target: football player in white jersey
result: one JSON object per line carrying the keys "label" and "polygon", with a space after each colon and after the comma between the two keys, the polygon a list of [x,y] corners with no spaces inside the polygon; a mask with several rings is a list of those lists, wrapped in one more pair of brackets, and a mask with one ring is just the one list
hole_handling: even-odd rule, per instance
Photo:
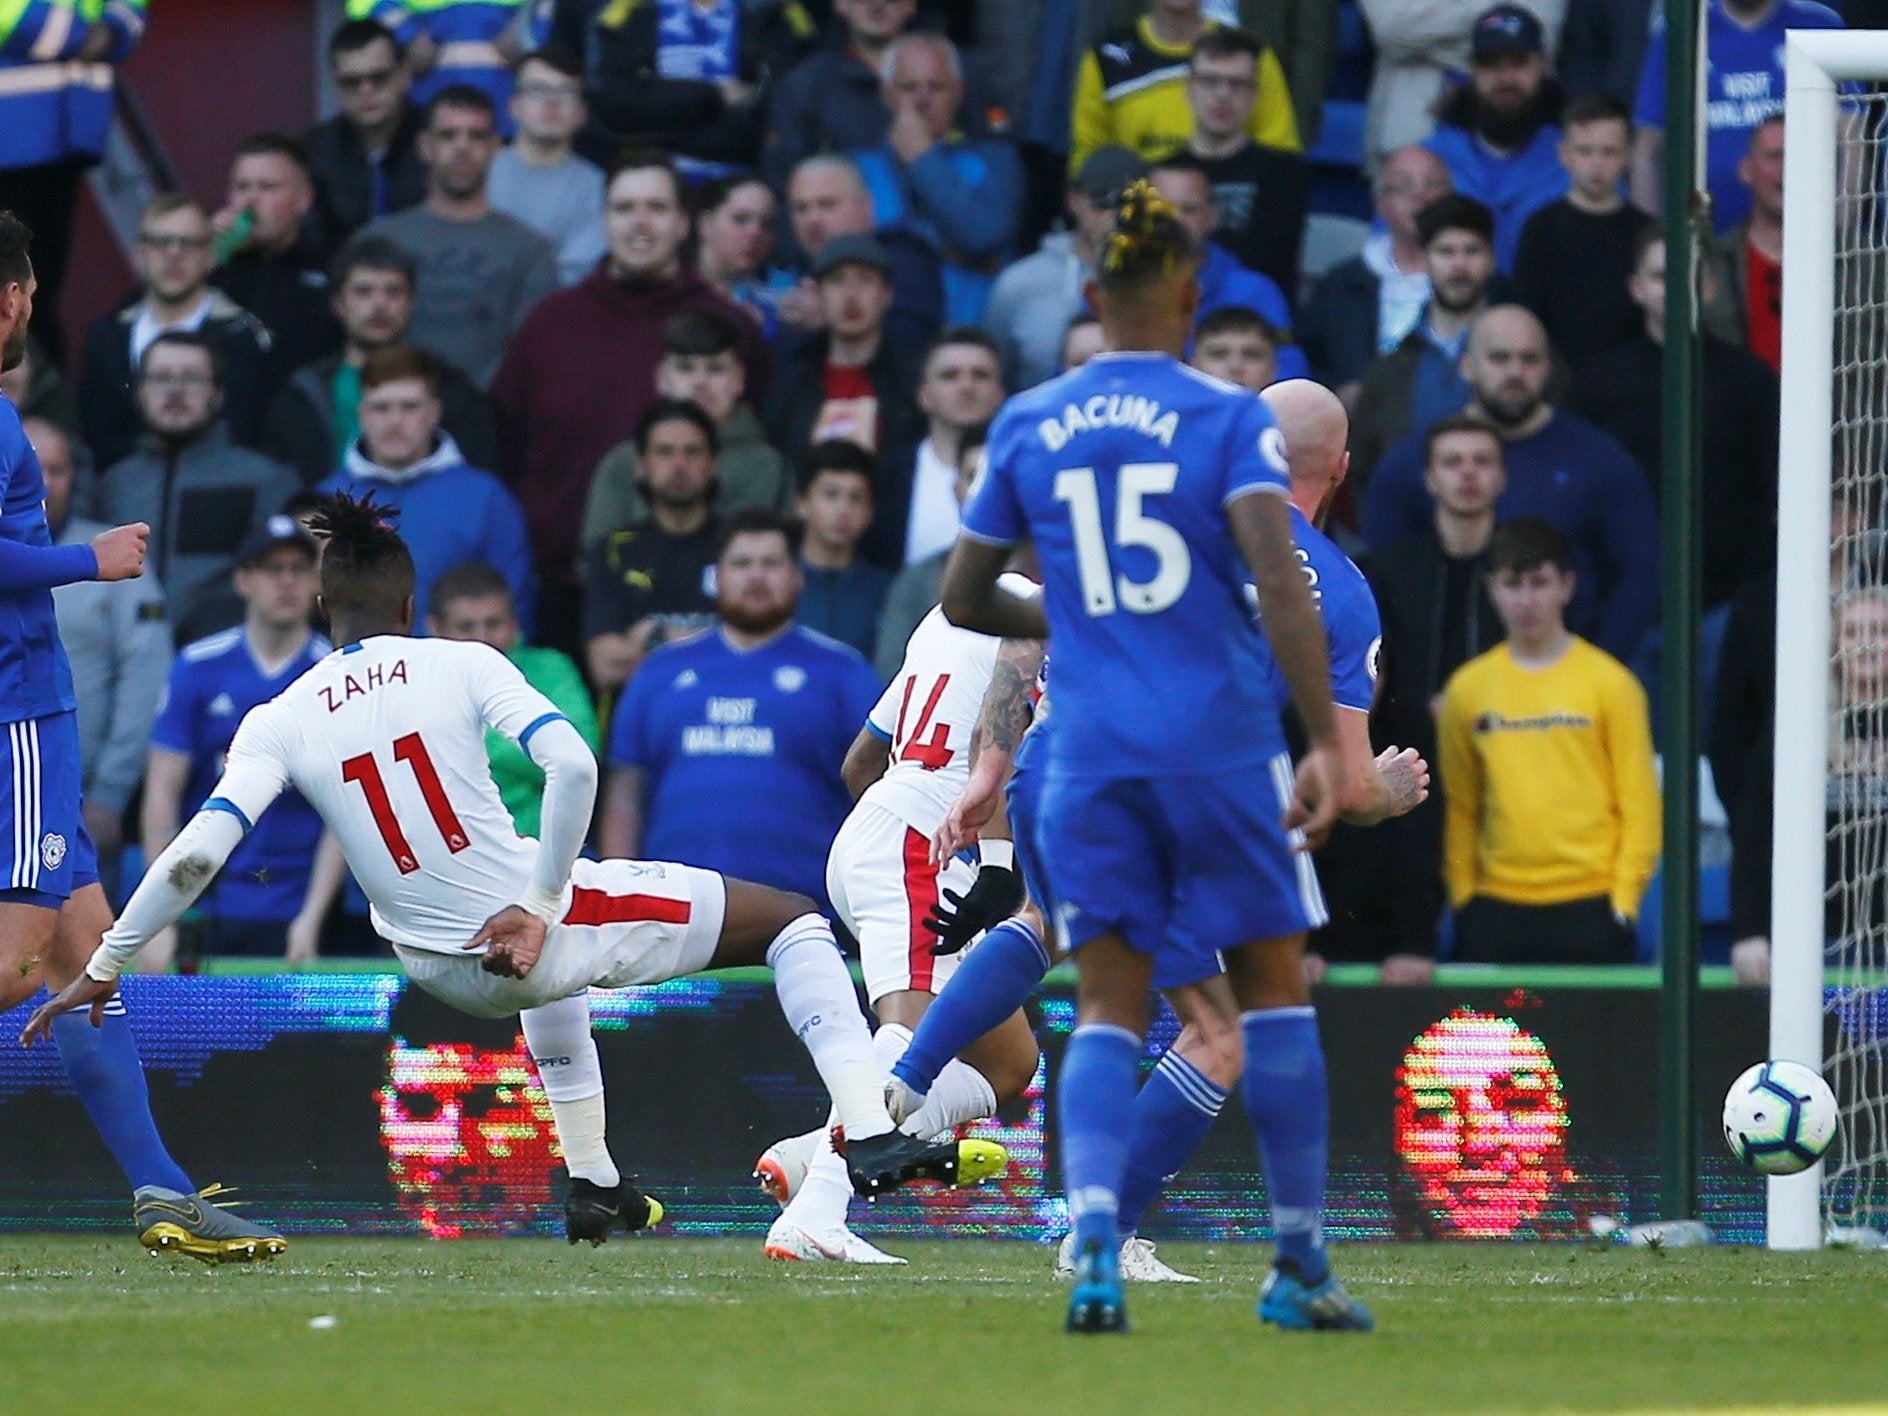
{"label": "football player in white jersey", "polygon": [[[874,1042],[884,1066],[895,1064],[933,997],[945,985],[962,955],[954,951],[1021,905],[1024,894],[1000,820],[983,830],[977,867],[960,857],[934,862],[930,840],[969,777],[974,730],[999,656],[1009,647],[996,638],[956,628],[934,607],[911,634],[900,670],[873,709],[848,753],[842,773],[857,802],[829,849],[826,885],[837,915],[859,942],[867,996],[879,1023]],[[756,1177],[783,1208],[763,1248],[770,1258],[871,1263],[898,1262],[849,1230],[845,1222],[852,1189],[823,1129],[776,1143],[757,1162]],[[922,1109],[904,1120],[907,1132],[931,1137],[993,1114],[999,1101],[1021,1093],[1035,1073],[1039,1050],[1020,1010],[945,1066]],[[1015,574],[1005,579],[1017,594],[1034,594],[1034,582]]]}
{"label": "football player in white jersey", "polygon": [[[594,811],[595,757],[570,722],[499,653],[480,643],[410,638],[414,570],[410,552],[373,503],[336,498],[326,518],[329,535],[321,566],[322,600],[338,648],[282,694],[244,717],[214,795],[157,859],[76,982],[33,1014],[22,1041],[46,1035],[56,1014],[90,1006],[95,1022],[129,960],[196,898],[258,815],[291,784],[311,802],[334,834],[371,903],[373,920],[415,983],[464,1011],[493,1018],[521,1011],[573,1171],[603,1148],[602,1082],[588,1023],[587,988],[653,984],[710,968],[769,963],[786,1019],[810,1052],[844,1130],[848,1176],[860,1195],[873,1196],[918,1178],[968,1184],[1001,1171],[1003,1148],[982,1142],[930,1144],[894,1128],[884,1105],[885,1074],[829,926],[806,898],[680,864],[577,858]],[[488,773],[486,727],[512,737],[546,773],[539,843],[519,837]]]}

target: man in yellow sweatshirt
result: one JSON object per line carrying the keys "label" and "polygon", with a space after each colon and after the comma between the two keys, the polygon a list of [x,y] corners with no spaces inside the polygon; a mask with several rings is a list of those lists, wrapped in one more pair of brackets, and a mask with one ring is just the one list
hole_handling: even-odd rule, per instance
{"label": "man in yellow sweatshirt", "polygon": [[1565,628],[1564,615],[1575,585],[1569,545],[1559,531],[1543,521],[1522,518],[1498,528],[1489,544],[1489,592],[1508,636],[1505,642],[1457,669],[1444,690],[1439,715],[1441,777],[1446,793],[1444,877],[1456,915],[1455,960],[1512,963],[1628,963],[1635,957],[1634,919],[1659,854],[1660,806],[1645,693],[1624,665]]}

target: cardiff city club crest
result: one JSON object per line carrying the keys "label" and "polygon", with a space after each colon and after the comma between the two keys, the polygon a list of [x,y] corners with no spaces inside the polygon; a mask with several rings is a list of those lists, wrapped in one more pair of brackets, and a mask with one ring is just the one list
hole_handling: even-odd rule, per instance
{"label": "cardiff city club crest", "polygon": [[68,847],[65,836],[50,832],[42,838],[40,849],[44,868],[48,870],[57,870],[65,858]]}

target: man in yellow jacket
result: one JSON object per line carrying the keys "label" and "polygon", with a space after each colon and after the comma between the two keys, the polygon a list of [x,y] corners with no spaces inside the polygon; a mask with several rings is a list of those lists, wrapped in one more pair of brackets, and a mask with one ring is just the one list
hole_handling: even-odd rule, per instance
{"label": "man in yellow jacket", "polygon": [[[1151,164],[1182,149],[1193,136],[1193,114],[1187,94],[1189,61],[1195,42],[1216,24],[1203,15],[1201,0],[1149,0],[1147,12],[1131,27],[1106,33],[1079,61],[1072,109],[1070,171],[1076,173],[1091,152],[1109,144],[1125,146]],[[1275,51],[1264,45],[1255,70],[1256,94],[1248,127],[1255,143],[1287,152],[1300,152],[1302,145],[1285,72]]]}
{"label": "man in yellow jacket", "polygon": [[1661,814],[1646,695],[1620,662],[1566,629],[1563,616],[1574,589],[1570,547],[1559,531],[1541,520],[1520,519],[1498,528],[1489,545],[1489,591],[1507,634],[1505,642],[1460,667],[1444,689],[1439,716],[1441,778],[1446,801],[1444,879],[1456,913],[1455,960],[1506,963],[1630,963],[1635,957],[1635,918],[1659,853]]}

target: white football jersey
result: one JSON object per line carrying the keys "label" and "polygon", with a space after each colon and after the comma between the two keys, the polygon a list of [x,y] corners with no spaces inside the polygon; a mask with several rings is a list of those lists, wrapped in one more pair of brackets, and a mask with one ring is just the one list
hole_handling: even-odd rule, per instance
{"label": "white football jersey", "polygon": [[[969,778],[971,740],[1003,640],[953,626],[937,606],[925,616],[908,641],[902,666],[868,717],[869,725],[890,741],[890,762],[886,772],[860,799],[892,812],[922,834],[931,834]],[[1025,577],[1011,572],[1000,579],[1004,587],[1019,595],[1034,596],[1040,588]]]}
{"label": "white football jersey", "polygon": [[382,635],[331,653],[275,698],[247,713],[230,746],[224,775],[215,792],[251,822],[290,784],[302,793],[337,838],[384,938],[409,947],[457,953],[491,915],[519,900],[530,884],[538,843],[520,837],[490,775],[486,746],[488,726],[525,745],[538,726],[564,716],[498,651],[481,643]]}

